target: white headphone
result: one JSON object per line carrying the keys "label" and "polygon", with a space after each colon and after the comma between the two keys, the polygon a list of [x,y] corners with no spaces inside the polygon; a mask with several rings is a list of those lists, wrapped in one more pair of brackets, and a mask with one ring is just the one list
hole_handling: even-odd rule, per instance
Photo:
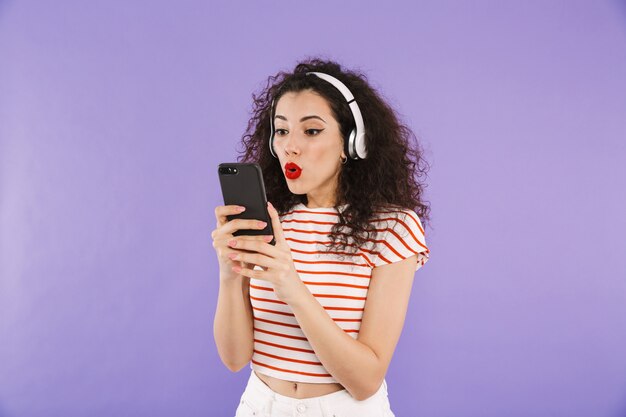
{"label": "white headphone", "polygon": [[[363,118],[358,105],[354,97],[346,85],[336,78],[327,74],[319,72],[309,72],[305,75],[314,75],[328,82],[338,89],[347,101],[355,122],[355,127],[349,134],[347,140],[344,140],[344,147],[347,155],[353,160],[365,159],[367,155],[367,151],[365,145],[365,132]],[[274,105],[274,99],[270,109],[270,132],[269,145],[271,154],[276,158],[278,158],[273,149],[274,131],[274,123],[273,119]]]}

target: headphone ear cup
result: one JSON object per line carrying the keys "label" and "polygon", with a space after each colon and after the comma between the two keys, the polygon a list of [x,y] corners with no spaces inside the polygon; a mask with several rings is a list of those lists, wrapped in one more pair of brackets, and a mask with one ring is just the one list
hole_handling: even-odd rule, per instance
{"label": "headphone ear cup", "polygon": [[352,129],[349,134],[347,140],[345,140],[344,145],[344,149],[347,156],[351,159],[355,159],[356,155],[355,149],[354,144],[355,146],[356,130]]}
{"label": "headphone ear cup", "polygon": [[273,133],[272,133],[269,140],[269,144],[270,152],[273,157],[277,158],[277,156],[273,148],[273,137],[274,139]]}
{"label": "headphone ear cup", "polygon": [[367,150],[365,144],[365,134],[364,132],[357,135],[359,136],[355,138],[354,148],[354,152],[356,156],[356,159],[365,159],[367,156]]}
{"label": "headphone ear cup", "polygon": [[270,127],[269,146],[270,152],[273,157],[277,158],[273,147],[274,133],[273,127],[271,123],[270,122]]}

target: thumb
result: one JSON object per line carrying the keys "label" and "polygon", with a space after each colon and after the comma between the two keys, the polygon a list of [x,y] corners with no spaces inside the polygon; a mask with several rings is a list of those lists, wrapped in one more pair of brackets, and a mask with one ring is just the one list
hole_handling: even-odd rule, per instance
{"label": "thumb", "polygon": [[269,214],[271,219],[274,236],[277,243],[286,243],[284,236],[281,223],[280,222],[279,215],[277,211],[272,204],[268,201],[267,205]]}

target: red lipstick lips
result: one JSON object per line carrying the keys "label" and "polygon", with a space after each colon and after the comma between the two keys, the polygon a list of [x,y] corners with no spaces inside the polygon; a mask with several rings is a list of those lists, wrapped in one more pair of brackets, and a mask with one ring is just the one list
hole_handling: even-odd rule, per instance
{"label": "red lipstick lips", "polygon": [[290,162],[285,165],[285,176],[289,179],[296,179],[301,176],[302,169],[297,164]]}

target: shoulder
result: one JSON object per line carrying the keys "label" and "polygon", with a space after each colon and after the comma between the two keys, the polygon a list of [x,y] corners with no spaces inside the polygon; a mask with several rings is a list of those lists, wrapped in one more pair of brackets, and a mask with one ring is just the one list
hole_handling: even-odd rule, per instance
{"label": "shoulder", "polygon": [[423,265],[426,261],[429,255],[429,250],[426,244],[425,232],[420,219],[416,212],[412,209],[399,207],[386,207],[376,211],[372,220],[375,228],[379,234],[377,238],[377,251],[378,255],[375,261],[375,266],[379,266],[397,262],[413,255],[418,255],[418,261]]}
{"label": "shoulder", "polygon": [[382,225],[386,228],[398,232],[404,232],[409,233],[417,231],[423,236],[425,233],[420,218],[413,209],[407,208],[389,206],[375,210],[372,222]]}

